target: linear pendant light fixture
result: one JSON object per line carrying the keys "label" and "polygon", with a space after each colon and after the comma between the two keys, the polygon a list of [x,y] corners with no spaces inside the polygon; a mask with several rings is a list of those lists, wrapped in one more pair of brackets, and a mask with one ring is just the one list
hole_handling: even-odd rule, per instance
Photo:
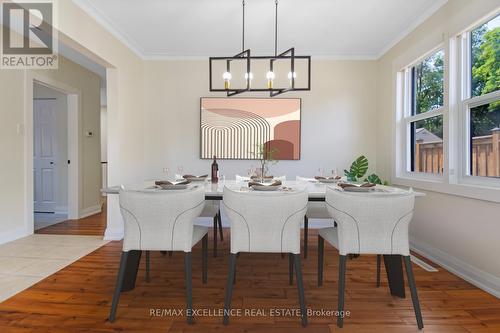
{"label": "linear pendant light fixture", "polygon": [[[295,48],[293,47],[278,55],[278,0],[275,0],[275,20],[274,43],[274,56],[252,56],[250,49],[245,49],[245,9],[246,1],[242,0],[242,27],[242,51],[234,56],[228,57],[209,57],[209,90],[212,92],[226,92],[228,97],[247,92],[270,92],[270,98],[290,91],[309,91],[311,84],[311,56],[301,56],[295,55]],[[266,87],[256,88],[251,86],[254,75],[251,69],[252,61],[264,62],[268,62],[268,69],[267,73],[261,73],[266,80]],[[287,76],[287,86],[277,87],[275,83],[277,76],[275,72],[275,63],[282,60],[290,62],[290,67]],[[231,72],[231,64],[235,62],[242,62],[243,61],[246,69],[245,73],[240,73],[245,82],[245,87],[237,88],[232,88],[232,80],[235,74]],[[307,79],[307,86],[301,87],[296,86],[297,73],[296,72],[298,61],[305,62],[306,73]],[[214,67],[216,62],[223,62],[225,67],[225,71],[221,76],[217,75],[218,85],[222,88],[217,88],[213,86],[213,79]]]}

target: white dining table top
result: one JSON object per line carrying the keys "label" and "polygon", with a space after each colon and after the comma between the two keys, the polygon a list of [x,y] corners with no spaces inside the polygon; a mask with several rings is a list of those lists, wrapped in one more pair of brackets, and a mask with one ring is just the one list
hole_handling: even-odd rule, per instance
{"label": "white dining table top", "polygon": [[[209,181],[192,182],[191,185],[205,186],[205,194],[207,198],[220,198],[223,193],[224,186],[237,191],[249,191],[248,186],[248,182],[232,180],[222,180],[214,184]],[[328,186],[335,187],[335,183],[322,183],[315,181],[301,181],[291,180],[289,181],[284,181],[282,185],[287,188],[292,189],[287,192],[291,192],[299,190],[307,190],[310,199],[325,199],[326,189]],[[371,194],[381,193],[386,194],[400,194],[407,193],[408,190],[390,186],[377,185],[376,188],[379,191],[367,192]],[[154,180],[136,184],[125,185],[124,188],[127,189],[139,190],[144,189],[152,189],[154,186]],[[118,194],[122,186],[113,186],[100,190],[104,193],[111,194]],[[419,192],[414,192],[415,196],[423,196],[426,194]],[[353,194],[356,192],[348,192]]]}

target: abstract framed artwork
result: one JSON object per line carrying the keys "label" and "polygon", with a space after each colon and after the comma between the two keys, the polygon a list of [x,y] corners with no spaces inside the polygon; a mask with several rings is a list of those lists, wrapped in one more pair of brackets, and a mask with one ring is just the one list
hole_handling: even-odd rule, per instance
{"label": "abstract framed artwork", "polygon": [[257,159],[256,153],[260,145],[265,145],[267,149],[274,149],[274,160],[300,160],[301,118],[301,98],[222,98],[200,98],[201,119],[200,144],[200,158],[209,159],[215,156],[219,159],[244,159],[253,160]]}

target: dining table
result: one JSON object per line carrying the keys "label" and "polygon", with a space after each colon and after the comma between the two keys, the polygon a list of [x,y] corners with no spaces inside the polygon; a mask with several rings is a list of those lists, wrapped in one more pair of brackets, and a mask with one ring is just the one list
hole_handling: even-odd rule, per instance
{"label": "dining table", "polygon": [[[383,254],[384,264],[387,276],[390,293],[395,296],[405,298],[405,285],[403,272],[402,255]],[[337,186],[333,183],[324,183],[312,178],[311,179],[287,181],[282,182],[282,186],[278,191],[286,192],[300,190],[305,190],[308,194],[308,201],[317,202],[325,201],[326,189],[329,186]],[[248,181],[242,180],[224,180],[217,183],[211,183],[208,179],[204,180],[192,182],[188,186],[203,186],[205,189],[205,200],[223,200],[223,190],[225,186],[234,190],[249,191],[253,191],[248,185]],[[145,191],[165,191],[154,186],[155,180],[150,180],[139,183],[122,186],[114,186],[100,190],[108,195],[108,224],[110,214],[116,220],[120,214],[118,200],[118,195],[121,189]],[[128,291],[135,288],[136,279],[142,251],[130,251],[126,267],[126,271],[122,291]],[[370,191],[370,195],[407,193],[408,190],[390,186],[377,185],[374,189]],[[417,198],[426,194],[418,192],[413,192]],[[123,222],[121,222],[122,234],[123,236]],[[117,224],[114,220],[115,229]],[[332,227],[334,222],[332,219]]]}

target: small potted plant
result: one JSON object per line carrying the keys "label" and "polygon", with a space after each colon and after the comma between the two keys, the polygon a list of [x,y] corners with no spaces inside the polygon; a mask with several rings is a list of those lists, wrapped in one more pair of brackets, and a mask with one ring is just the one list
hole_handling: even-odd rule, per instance
{"label": "small potted plant", "polygon": [[256,158],[260,161],[261,166],[259,172],[258,172],[262,182],[265,178],[269,170],[269,166],[277,163],[278,161],[274,159],[278,151],[276,148],[271,148],[269,144],[264,144],[257,145],[257,150],[254,154]]}

